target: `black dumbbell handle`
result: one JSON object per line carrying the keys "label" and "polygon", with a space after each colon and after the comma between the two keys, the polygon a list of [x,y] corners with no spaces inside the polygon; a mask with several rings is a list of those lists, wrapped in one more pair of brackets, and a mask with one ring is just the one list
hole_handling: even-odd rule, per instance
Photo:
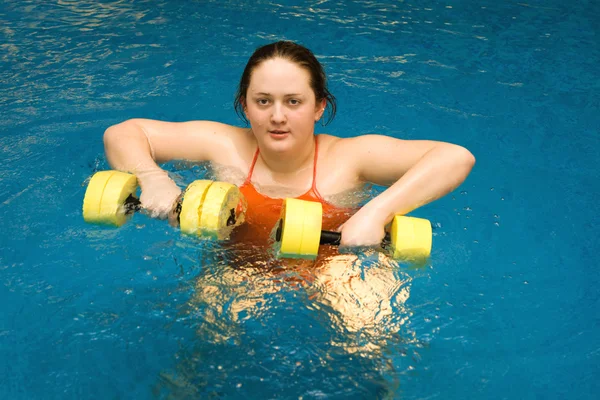
{"label": "black dumbbell handle", "polygon": [[[339,245],[341,240],[341,233],[334,231],[326,231],[321,231],[320,242],[321,245],[325,244],[332,245]],[[391,237],[388,231],[382,241],[382,247],[385,247],[389,245],[391,241]]]}
{"label": "black dumbbell handle", "polygon": [[[321,230],[320,239],[320,245],[339,245],[341,240],[341,232]],[[279,220],[275,234],[275,238],[276,242],[280,242],[282,238],[282,234],[283,220]],[[391,237],[388,231],[386,234],[381,244],[384,249],[391,243]]]}
{"label": "black dumbbell handle", "polygon": [[139,199],[131,194],[125,199],[125,200],[124,204],[126,212],[126,214],[131,214],[140,210],[141,208],[141,203]]}
{"label": "black dumbbell handle", "polygon": [[321,230],[320,243],[321,245],[325,244],[332,245],[339,245],[341,240],[341,233],[339,232],[331,231],[327,231],[323,230],[322,232]]}

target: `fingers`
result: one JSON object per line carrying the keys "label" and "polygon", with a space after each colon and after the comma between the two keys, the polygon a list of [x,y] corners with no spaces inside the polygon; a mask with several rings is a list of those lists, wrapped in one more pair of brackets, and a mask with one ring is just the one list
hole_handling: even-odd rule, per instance
{"label": "fingers", "polygon": [[176,195],[174,198],[172,194],[168,196],[155,196],[150,198],[147,196],[142,195],[140,199],[142,207],[142,212],[153,218],[164,220],[165,219],[176,219],[178,212],[177,207],[180,194]]}
{"label": "fingers", "polygon": [[181,210],[181,205],[183,197],[183,191],[176,199],[174,204],[172,206],[167,218],[169,223],[172,227],[178,227],[179,225],[179,217]]}
{"label": "fingers", "polygon": [[173,219],[169,216],[174,213],[174,208],[182,194],[181,189],[172,180],[167,177],[159,176],[150,176],[141,181],[142,190],[140,198],[143,212],[153,218],[162,219]]}
{"label": "fingers", "polygon": [[385,232],[382,227],[364,224],[353,226],[349,224],[341,228],[341,236],[340,247],[342,248],[346,247],[365,248],[376,248],[380,246],[383,238],[385,236]]}

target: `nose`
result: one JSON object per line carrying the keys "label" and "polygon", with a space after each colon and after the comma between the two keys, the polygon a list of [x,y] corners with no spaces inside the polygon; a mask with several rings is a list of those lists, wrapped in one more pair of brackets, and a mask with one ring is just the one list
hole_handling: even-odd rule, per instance
{"label": "nose", "polygon": [[284,108],[282,104],[279,104],[275,103],[272,109],[271,120],[271,121],[276,124],[280,124],[285,122],[286,118],[285,112]]}

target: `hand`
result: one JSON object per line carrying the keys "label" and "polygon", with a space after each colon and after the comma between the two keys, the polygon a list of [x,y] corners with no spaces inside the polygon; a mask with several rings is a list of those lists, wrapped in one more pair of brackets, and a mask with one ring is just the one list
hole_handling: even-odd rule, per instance
{"label": "hand", "polygon": [[376,213],[371,212],[365,208],[363,208],[350,218],[341,228],[341,236],[340,247],[376,247],[380,245],[385,235],[385,221]]}
{"label": "hand", "polygon": [[172,212],[177,201],[182,192],[180,188],[175,183],[164,170],[155,170],[146,172],[136,173],[141,189],[141,194],[140,199],[142,207],[147,214],[153,218],[167,219]]}

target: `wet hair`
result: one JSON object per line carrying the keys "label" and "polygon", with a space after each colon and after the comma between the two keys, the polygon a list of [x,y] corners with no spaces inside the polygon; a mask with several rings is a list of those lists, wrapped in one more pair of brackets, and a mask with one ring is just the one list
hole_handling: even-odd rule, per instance
{"label": "wet hair", "polygon": [[336,113],[336,102],[335,98],[329,91],[327,87],[327,80],[323,67],[310,50],[303,46],[290,41],[279,41],[257,48],[250,58],[242,74],[234,102],[234,107],[238,116],[247,123],[244,111],[244,107],[252,73],[254,69],[264,62],[271,59],[280,58],[287,60],[294,63],[308,71],[310,75],[310,79],[309,84],[314,92],[317,103],[326,100],[326,109],[328,112],[328,117],[324,125],[332,121]]}

